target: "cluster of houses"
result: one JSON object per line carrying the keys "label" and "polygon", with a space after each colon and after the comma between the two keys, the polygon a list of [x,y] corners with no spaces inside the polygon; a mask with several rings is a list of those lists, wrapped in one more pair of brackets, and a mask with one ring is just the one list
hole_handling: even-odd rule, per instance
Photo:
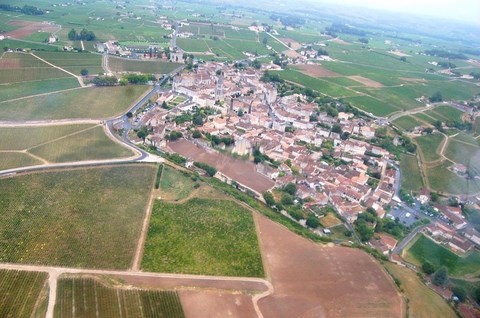
{"label": "cluster of houses", "polygon": [[[395,193],[394,186],[397,181],[396,170],[390,166],[391,155],[385,150],[370,144],[369,140],[375,137],[375,124],[367,119],[355,118],[351,113],[339,113],[338,117],[331,117],[325,112],[318,113],[318,105],[308,101],[306,97],[298,94],[283,97],[277,96],[276,86],[260,81],[262,72],[253,68],[238,68],[233,65],[213,62],[199,65],[196,71],[182,73],[174,78],[171,92],[160,94],[156,104],[168,103],[177,93],[186,97],[186,101],[170,110],[157,107],[142,118],[142,124],[146,125],[153,131],[147,138],[148,142],[157,147],[166,147],[165,134],[174,131],[180,131],[186,138],[191,138],[191,122],[176,123],[174,118],[198,108],[208,108],[216,112],[196,128],[205,135],[230,136],[236,141],[230,151],[241,156],[250,156],[253,150],[257,149],[278,164],[274,165],[265,162],[257,164],[257,171],[272,179],[277,187],[281,187],[291,182],[298,184],[297,196],[313,205],[332,205],[350,222],[356,221],[357,215],[369,207],[373,207],[381,218],[385,215],[384,206],[391,203]],[[381,174],[372,188],[369,173],[372,167]],[[334,124],[355,138],[342,138],[341,133],[331,131]],[[324,153],[342,164],[336,165],[324,159]],[[310,118],[314,113],[321,125]],[[326,143],[331,145],[330,150],[323,147]],[[366,157],[366,152],[373,155]]]}

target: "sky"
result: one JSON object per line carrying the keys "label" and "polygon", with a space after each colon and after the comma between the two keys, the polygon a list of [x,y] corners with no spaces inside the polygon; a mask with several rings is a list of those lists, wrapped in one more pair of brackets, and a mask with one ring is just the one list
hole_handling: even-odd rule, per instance
{"label": "sky", "polygon": [[402,12],[419,14],[420,15],[425,14],[430,16],[453,19],[454,20],[464,20],[471,23],[480,24],[480,0],[343,0],[340,2],[332,0],[326,0],[330,2],[345,5],[352,5],[362,7],[376,8],[385,10]]}

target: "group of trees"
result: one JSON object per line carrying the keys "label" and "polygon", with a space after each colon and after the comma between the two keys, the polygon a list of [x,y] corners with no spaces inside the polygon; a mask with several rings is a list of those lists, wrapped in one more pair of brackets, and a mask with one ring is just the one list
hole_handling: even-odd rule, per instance
{"label": "group of trees", "polygon": [[92,41],[96,40],[96,37],[93,31],[89,31],[84,28],[79,33],[74,29],[73,28],[69,31],[68,36],[69,40],[74,41],[83,40],[88,41]]}
{"label": "group of trees", "polygon": [[96,76],[92,81],[93,84],[97,86],[113,86],[118,85],[118,79],[114,76]]}
{"label": "group of trees", "polygon": [[326,33],[332,36],[336,37],[336,34],[339,33],[354,35],[362,37],[364,37],[368,34],[365,31],[354,28],[346,24],[337,23],[333,23],[331,26],[326,28]]}
{"label": "group of trees", "polygon": [[22,7],[17,6],[13,6],[6,4],[0,4],[0,9],[2,10],[9,11],[18,12],[22,13],[26,15],[43,15],[45,12],[41,9],[37,7],[29,5],[25,5]]}
{"label": "group of trees", "polygon": [[379,218],[373,208],[367,208],[363,213],[359,214],[357,219],[354,224],[361,240],[365,242],[369,240],[373,236],[375,232],[384,232],[392,235],[398,238],[403,237],[410,229],[404,225],[397,219],[393,220],[389,218]]}
{"label": "group of trees", "polygon": [[154,75],[152,74],[148,75],[144,74],[136,74],[133,73],[125,75],[120,81],[121,86],[122,85],[126,85],[127,83],[134,84],[145,84],[149,81],[155,81],[156,79]]}
{"label": "group of trees", "polygon": [[199,162],[194,162],[194,165],[198,168],[199,168],[203,170],[211,177],[212,177],[216,174],[217,170],[217,169],[205,163]]}

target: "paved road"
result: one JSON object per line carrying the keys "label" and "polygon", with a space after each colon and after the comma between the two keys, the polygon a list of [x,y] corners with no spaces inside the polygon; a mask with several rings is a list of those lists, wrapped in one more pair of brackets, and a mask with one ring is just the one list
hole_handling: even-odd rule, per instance
{"label": "paved road", "polygon": [[397,245],[393,250],[392,253],[397,254],[401,254],[402,251],[415,236],[427,226],[425,225],[423,225],[416,228],[409,234],[400,242]]}

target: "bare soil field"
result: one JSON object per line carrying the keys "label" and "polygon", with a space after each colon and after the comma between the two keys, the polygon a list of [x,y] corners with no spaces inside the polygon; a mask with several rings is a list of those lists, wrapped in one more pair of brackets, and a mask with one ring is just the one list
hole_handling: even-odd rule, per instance
{"label": "bare soil field", "polygon": [[257,315],[254,309],[251,296],[242,294],[231,294],[218,291],[205,291],[201,292],[197,291],[183,291],[178,291],[185,315],[188,318],[201,318],[205,317],[216,318],[221,318],[228,317],[233,318],[256,317]]}
{"label": "bare soil field", "polygon": [[339,38],[335,38],[331,40],[333,42],[338,44],[349,45],[351,44]]}
{"label": "bare soil field", "polygon": [[171,273],[171,277],[136,276],[130,275],[116,275],[113,277],[119,279],[124,283],[143,289],[191,289],[195,288],[200,289],[212,289],[232,292],[243,291],[265,292],[268,288],[263,282],[259,281],[236,280],[231,278],[224,278],[216,277],[210,280],[207,276],[203,277],[198,276],[196,277],[172,277],[176,275]]}
{"label": "bare soil field", "polygon": [[262,194],[274,185],[273,181],[259,173],[255,171],[255,166],[253,162],[235,159],[223,154],[213,151],[209,152],[184,139],[175,142],[169,143],[169,148],[173,151],[187,158],[206,163],[216,168],[216,169],[230,178]]}
{"label": "bare soil field", "polygon": [[289,38],[279,38],[281,41],[288,45],[290,42],[290,48],[294,50],[296,50],[302,47],[301,44],[294,40]]}
{"label": "bare soil field", "polygon": [[396,50],[397,51],[387,51],[390,53],[397,56],[402,57],[410,57],[411,55],[404,53],[400,51]]}
{"label": "bare soil field", "polygon": [[10,25],[19,26],[19,28],[10,32],[5,33],[5,37],[10,37],[18,39],[22,39],[35,32],[47,32],[52,33],[60,30],[60,27],[57,25],[44,22],[39,22],[23,21],[19,20],[17,21],[12,21],[9,23]]}
{"label": "bare soil field", "polygon": [[405,317],[405,306],[401,297],[398,293],[393,282],[383,269],[372,257],[360,250],[343,247],[331,247],[324,245],[318,245],[296,235],[279,225],[259,215],[255,215],[259,231],[266,269],[274,288],[274,294],[259,300],[258,305],[265,318],[272,317],[278,318],[286,317]]}
{"label": "bare soil field", "polygon": [[340,77],[341,75],[332,71],[329,70],[318,64],[304,64],[302,65],[295,65],[293,66],[294,68],[299,70],[306,75],[318,78],[319,77]]}
{"label": "bare soil field", "polygon": [[418,83],[427,83],[428,81],[424,79],[416,78],[410,78],[400,77],[400,79],[407,82]]}
{"label": "bare soil field", "polygon": [[360,76],[354,75],[356,76],[348,76],[348,78],[358,82],[368,87],[379,88],[383,87],[384,85],[380,83],[375,81],[368,78],[362,77],[364,76]]}
{"label": "bare soil field", "polygon": [[282,52],[282,53],[291,58],[297,58],[303,56],[297,52],[293,50],[286,50]]}

